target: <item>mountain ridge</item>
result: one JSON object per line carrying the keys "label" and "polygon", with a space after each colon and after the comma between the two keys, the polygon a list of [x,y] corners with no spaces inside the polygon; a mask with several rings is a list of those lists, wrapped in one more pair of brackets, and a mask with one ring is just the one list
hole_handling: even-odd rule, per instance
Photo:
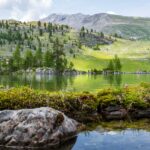
{"label": "mountain ridge", "polygon": [[74,28],[79,30],[82,26],[86,26],[84,27],[88,29],[93,29],[99,32],[103,32],[107,34],[114,34],[116,33],[125,38],[145,39],[146,39],[150,37],[150,18],[142,17],[133,17],[127,16],[115,15],[104,13],[99,13],[92,15],[88,15],[80,13],[74,14],[68,15],[70,14],[58,14],[54,13],[45,18],[41,19],[42,22],[50,22],[58,24],[65,24],[70,26]]}

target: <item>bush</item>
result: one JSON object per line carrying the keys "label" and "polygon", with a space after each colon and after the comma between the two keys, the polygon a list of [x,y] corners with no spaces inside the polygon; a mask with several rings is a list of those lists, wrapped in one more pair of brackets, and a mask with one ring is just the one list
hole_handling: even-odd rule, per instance
{"label": "bush", "polygon": [[107,89],[104,89],[99,92],[98,91],[97,98],[99,102],[99,104],[101,108],[102,109],[108,106],[113,105],[122,105],[123,102],[121,90],[120,89],[116,89],[111,88]]}
{"label": "bush", "polygon": [[87,92],[79,93],[69,93],[53,92],[34,90],[28,87],[24,87],[7,89],[0,89],[0,110],[9,109],[21,109],[28,108],[47,107],[51,107],[55,109],[59,110],[68,114],[72,113],[80,113],[91,114],[97,111],[98,108],[104,109],[109,106],[119,105],[120,106],[130,110],[130,109],[134,109],[138,108],[143,109],[150,107],[150,84],[143,84],[143,82],[140,86],[132,87],[127,87],[120,89],[111,88],[107,89],[100,90],[99,92],[95,94]]}

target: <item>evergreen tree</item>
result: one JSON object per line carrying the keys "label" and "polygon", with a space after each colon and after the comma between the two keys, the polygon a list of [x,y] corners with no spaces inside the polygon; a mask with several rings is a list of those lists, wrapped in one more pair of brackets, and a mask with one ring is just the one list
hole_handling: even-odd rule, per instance
{"label": "evergreen tree", "polygon": [[69,67],[70,70],[73,70],[74,65],[73,62],[70,62]]}
{"label": "evergreen tree", "polygon": [[114,71],[114,65],[112,60],[111,59],[108,65],[107,69],[111,71]]}
{"label": "evergreen tree", "polygon": [[45,22],[44,25],[45,31],[47,27],[47,24]]}
{"label": "evergreen tree", "polygon": [[85,37],[85,29],[84,25],[81,29],[80,34],[81,37]]}
{"label": "evergreen tree", "polygon": [[52,36],[52,30],[50,30],[49,33],[49,40]]}
{"label": "evergreen tree", "polygon": [[117,71],[121,71],[122,67],[122,66],[119,58],[116,54],[115,57],[113,61],[114,61],[114,70]]}
{"label": "evergreen tree", "polygon": [[8,21],[7,20],[5,26],[7,30],[9,27]]}
{"label": "evergreen tree", "polygon": [[38,24],[38,28],[42,27],[41,26],[41,22],[39,21],[36,23]]}
{"label": "evergreen tree", "polygon": [[104,33],[102,31],[100,34],[101,38],[104,38]]}
{"label": "evergreen tree", "polygon": [[42,67],[42,61],[43,57],[42,56],[42,51],[40,46],[36,51],[35,56],[35,66],[38,67]]}
{"label": "evergreen tree", "polygon": [[14,61],[12,57],[11,57],[8,62],[8,68],[9,72],[11,72],[15,71],[14,64],[13,66],[14,62]]}
{"label": "evergreen tree", "polygon": [[52,31],[53,26],[52,23],[48,23],[48,32]]}
{"label": "evergreen tree", "polygon": [[27,69],[31,67],[32,69],[33,65],[33,55],[31,50],[27,50],[25,54],[24,63],[24,69]]}
{"label": "evergreen tree", "polygon": [[53,60],[54,64],[54,69],[55,69],[57,73],[63,73],[63,72],[67,67],[67,59],[65,57],[64,49],[62,45],[60,43],[57,37],[55,43],[54,41],[53,50],[53,58],[54,62]]}
{"label": "evergreen tree", "polygon": [[13,54],[13,64],[15,69],[17,70],[21,69],[22,62],[20,50],[20,45],[17,45],[16,49]]}
{"label": "evergreen tree", "polygon": [[39,35],[42,36],[43,34],[43,30],[41,29],[39,29]]}
{"label": "evergreen tree", "polygon": [[44,66],[47,67],[53,67],[53,60],[52,53],[51,52],[47,50],[44,55]]}

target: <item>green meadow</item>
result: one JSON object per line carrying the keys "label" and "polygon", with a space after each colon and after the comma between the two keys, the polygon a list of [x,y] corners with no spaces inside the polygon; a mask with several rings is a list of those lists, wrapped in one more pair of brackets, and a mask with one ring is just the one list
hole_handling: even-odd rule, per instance
{"label": "green meadow", "polygon": [[102,69],[106,67],[110,59],[113,59],[114,55],[116,55],[117,54],[121,60],[122,66],[122,71],[128,72],[143,71],[150,71],[150,41],[146,41],[142,40],[134,41],[123,39],[117,39],[113,44],[109,45],[99,45],[100,50],[96,51],[91,48],[83,46],[82,49],[83,49],[82,54],[83,55],[79,54],[75,59],[70,59],[72,60],[74,64],[76,69],[80,70],[84,70],[86,71],[92,69]]}

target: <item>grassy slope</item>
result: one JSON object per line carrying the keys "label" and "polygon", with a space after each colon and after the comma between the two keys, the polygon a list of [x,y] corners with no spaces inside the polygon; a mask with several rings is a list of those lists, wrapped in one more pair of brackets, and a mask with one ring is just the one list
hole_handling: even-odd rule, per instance
{"label": "grassy slope", "polygon": [[116,53],[121,59],[122,64],[123,66],[122,70],[125,71],[138,71],[145,70],[150,71],[150,63],[148,59],[150,58],[150,41],[133,41],[121,39],[117,39],[117,41],[111,45],[101,45],[100,48],[102,50],[98,51],[94,51],[91,49],[83,46],[82,48],[83,50],[82,55],[79,55],[75,58],[77,59],[72,59],[73,63],[75,64],[75,68],[79,69],[80,70],[85,70],[85,71],[96,68],[99,69],[105,68],[107,65],[108,64],[108,60],[113,58]]}
{"label": "grassy slope", "polygon": [[[59,33],[54,35],[52,39],[54,39],[58,36],[61,41],[67,40],[67,49],[65,46],[65,51],[67,56],[69,60],[73,62],[74,64],[75,69],[80,70],[85,70],[85,71],[93,69],[102,69],[106,67],[110,59],[112,59],[116,53],[121,59],[121,61],[123,66],[122,70],[125,71],[132,71],[145,70],[150,71],[150,61],[148,60],[150,57],[150,41],[146,40],[133,41],[129,40],[121,39],[117,39],[117,41],[110,45],[101,45],[98,47],[102,50],[98,51],[95,51],[88,47],[82,46],[82,50],[79,50],[77,46],[71,47],[71,43],[75,41],[78,41],[78,35],[76,31],[72,29],[70,31],[63,36]],[[5,46],[0,48],[0,56],[10,56],[17,46],[13,45],[7,45]],[[49,44],[48,49],[52,49],[52,45],[49,41],[48,37],[48,33],[44,33],[43,37],[39,37],[44,45]],[[76,56],[74,59],[72,55],[70,55],[69,50],[72,48]],[[34,37],[38,36],[40,34],[35,29],[34,33]],[[37,23],[32,21],[31,25],[36,25]],[[35,45],[37,45],[37,40],[34,40]],[[25,44],[24,49],[29,49]],[[43,51],[44,51],[48,48],[44,47],[43,47]],[[23,24],[19,25],[23,27]],[[29,23],[28,25],[27,23],[28,27],[26,28],[29,28]]]}

